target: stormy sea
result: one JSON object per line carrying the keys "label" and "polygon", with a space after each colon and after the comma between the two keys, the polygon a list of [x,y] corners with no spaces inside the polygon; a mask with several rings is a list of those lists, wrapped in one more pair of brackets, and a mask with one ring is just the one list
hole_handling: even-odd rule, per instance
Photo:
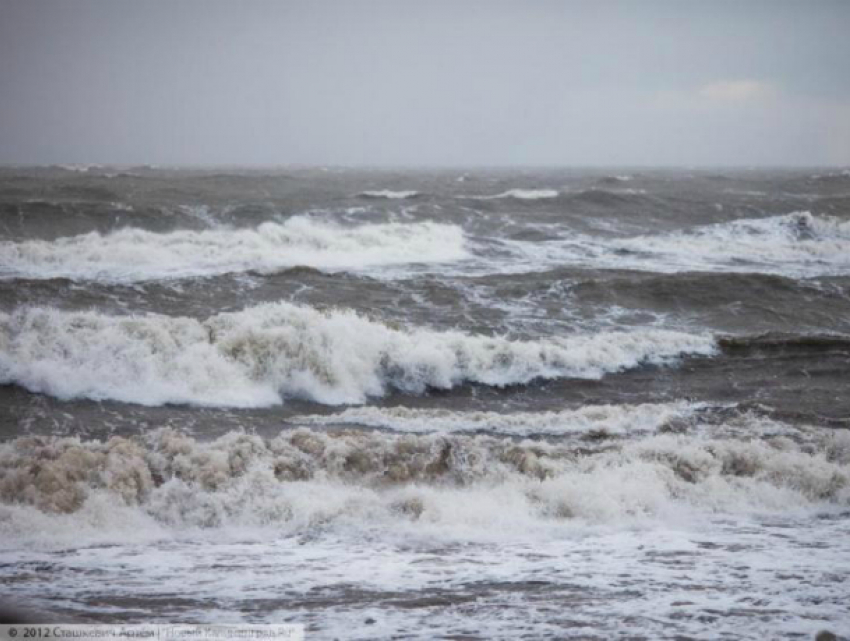
{"label": "stormy sea", "polygon": [[534,170],[172,169],[152,167],[53,166],[0,168],[0,599],[39,612],[44,620],[143,623],[299,623],[315,639],[617,639],[812,639],[821,630],[847,635],[850,623],[850,170]]}

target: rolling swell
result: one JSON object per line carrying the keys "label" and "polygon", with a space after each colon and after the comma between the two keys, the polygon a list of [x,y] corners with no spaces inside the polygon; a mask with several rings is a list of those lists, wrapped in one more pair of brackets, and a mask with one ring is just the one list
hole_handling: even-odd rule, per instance
{"label": "rolling swell", "polygon": [[[711,321],[711,327],[728,331],[802,331],[820,332],[825,329],[850,331],[850,287],[843,279],[820,283],[768,274],[692,272],[664,275],[641,272],[612,273],[591,278],[574,270],[554,270],[543,275],[549,280],[564,279],[572,301],[579,305],[603,309],[617,306],[637,310],[648,309]],[[527,275],[528,280],[539,275]]]}
{"label": "rolling swell", "polygon": [[175,403],[225,407],[262,407],[280,403],[289,395],[328,404],[361,403],[392,390],[420,394],[430,388],[447,389],[468,383],[499,387],[529,383],[536,379],[577,378],[592,379],[645,364],[666,364],[685,354],[712,355],[716,348],[712,336],[650,329],[627,332],[610,332],[537,341],[514,341],[471,334],[389,326],[350,311],[323,311],[279,302],[212,316],[205,320],[157,315],[111,316],[90,312],[70,312],[47,308],[26,308],[0,315],[0,381],[65,399],[73,398],[108,399],[147,405]]}
{"label": "rolling swell", "polygon": [[586,189],[579,192],[567,195],[565,199],[569,204],[582,204],[597,207],[614,208],[623,207],[634,203],[636,199],[642,196],[640,192],[624,189],[618,190],[593,188],[595,189]]}
{"label": "rolling swell", "polygon": [[850,336],[832,335],[803,335],[772,333],[767,333],[761,335],[745,337],[725,337],[718,339],[718,345],[725,354],[736,355],[771,354],[781,355],[788,354],[807,354],[812,355],[835,354],[844,355],[850,357]]}

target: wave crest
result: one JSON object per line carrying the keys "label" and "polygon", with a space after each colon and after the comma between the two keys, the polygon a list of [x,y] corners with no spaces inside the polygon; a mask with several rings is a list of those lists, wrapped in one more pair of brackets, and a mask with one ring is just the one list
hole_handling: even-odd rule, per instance
{"label": "wave crest", "polygon": [[38,279],[65,277],[77,280],[96,280],[124,282],[211,275],[252,270],[266,272],[294,266],[305,266],[328,269],[353,269],[380,265],[455,261],[467,257],[464,234],[459,226],[431,222],[370,224],[349,228],[298,215],[281,223],[267,222],[250,229],[212,229],[200,231],[183,230],[166,233],[157,233],[135,228],[128,228],[103,235],[97,232],[50,241],[0,242],[0,275]]}
{"label": "wave crest", "polygon": [[359,196],[364,198],[383,199],[410,199],[420,196],[419,192],[411,190],[403,190],[399,191],[387,190],[373,190],[360,192]]}
{"label": "wave crest", "polygon": [[[557,240],[535,244],[519,241],[505,241],[522,259],[537,265],[573,265],[605,269],[630,269],[663,273],[695,271],[775,274],[796,277],[845,274],[850,272],[850,221],[828,216],[816,216],[807,211],[754,219],[741,219],[667,233],[608,239],[582,234],[571,234]],[[607,197],[622,198],[608,193]]]}
{"label": "wave crest", "polygon": [[505,191],[501,193],[489,196],[465,196],[465,198],[480,200],[503,199],[530,200],[544,200],[558,198],[559,192],[553,189],[527,189],[513,188]]}
{"label": "wave crest", "polygon": [[534,379],[595,378],[646,363],[663,364],[685,354],[715,354],[713,337],[661,330],[604,333],[538,341],[516,341],[462,333],[391,327],[348,310],[323,311],[279,302],[213,316],[205,321],[157,315],[111,316],[90,312],[70,312],[47,308],[27,308],[0,315],[0,381],[62,398],[108,399],[150,405],[173,403],[244,407],[273,405],[290,395],[329,404],[360,403],[393,389],[418,394],[429,388],[449,389],[467,383],[502,386],[528,383]]}
{"label": "wave crest", "polygon": [[829,264],[843,268],[850,267],[850,222],[827,216],[815,216],[808,212],[797,212],[789,214],[757,219],[741,219],[662,236],[645,236],[619,242],[621,247],[667,255],[674,259],[702,261],[709,263],[725,263],[745,269],[747,264],[805,265],[814,263]]}

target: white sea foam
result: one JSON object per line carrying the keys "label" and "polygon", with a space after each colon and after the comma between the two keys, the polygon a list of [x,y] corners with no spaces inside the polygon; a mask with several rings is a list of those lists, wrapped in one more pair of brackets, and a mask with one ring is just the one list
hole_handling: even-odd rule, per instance
{"label": "white sea foam", "polygon": [[374,190],[372,191],[364,191],[359,194],[360,196],[368,198],[399,199],[406,199],[413,198],[419,195],[419,192],[411,190],[391,191],[393,190]]}
{"label": "white sea foam", "polygon": [[291,419],[295,422],[308,425],[350,425],[386,428],[398,432],[429,433],[467,432],[472,431],[516,435],[556,435],[573,434],[601,436],[615,436],[654,431],[671,421],[689,419],[702,406],[683,402],[657,404],[585,406],[577,409],[552,412],[521,412],[507,413],[397,407],[365,407],[351,408],[335,414],[302,416]]}
{"label": "white sea foam", "polygon": [[520,200],[539,200],[552,199],[558,197],[559,193],[557,190],[549,189],[526,189],[514,188],[498,194],[487,196],[462,196],[465,198],[481,200],[500,199],[510,198]]}
{"label": "white sea foam", "polygon": [[[466,435],[403,435],[354,431],[331,433],[299,428],[269,440],[242,433],[231,433],[209,443],[166,428],[137,439],[114,437],[105,442],[53,437],[26,437],[0,444],[0,530],[3,540],[27,544],[80,544],[84,533],[102,541],[105,532],[121,536],[127,528],[148,530],[148,536],[161,536],[164,530],[273,526],[276,532],[295,534],[321,528],[348,530],[412,530],[444,537],[503,538],[561,529],[571,523],[622,524],[644,520],[675,521],[696,511],[735,514],[785,514],[811,509],[847,508],[850,503],[850,440],[845,433],[816,432],[804,446],[787,438],[753,441],[696,435],[654,435],[589,453],[558,444]],[[69,528],[44,527],[52,520]]]}
{"label": "white sea foam", "polygon": [[[752,440],[750,419],[739,416],[735,438],[711,436],[713,428],[616,441],[591,451],[559,443],[484,436],[388,434],[350,429],[336,432],[294,429],[268,440],[236,431],[209,443],[166,428],[133,438],[114,437],[105,442],[33,436],[0,443],[0,576],[11,594],[32,605],[91,614],[93,607],[122,618],[169,615],[162,595],[181,594],[180,615],[207,620],[232,620],[234,601],[263,620],[280,620],[281,610],[269,602],[272,593],[292,616],[328,638],[433,638],[475,628],[485,636],[561,636],[581,630],[616,635],[625,616],[633,629],[654,639],[672,633],[704,638],[708,616],[712,635],[752,638],[813,635],[818,629],[844,629],[847,571],[835,561],[848,555],[846,511],[850,503],[850,439],[845,432],[785,426],[795,437]],[[568,614],[558,614],[562,602],[571,602]]]}
{"label": "white sea foam", "polygon": [[96,232],[49,241],[0,242],[0,275],[8,277],[47,278],[65,277],[79,280],[134,281],[207,275],[251,270],[272,271],[293,266],[308,266],[323,269],[353,269],[381,265],[454,261],[466,257],[464,233],[458,226],[431,222],[371,224],[347,227],[300,216],[281,223],[267,222],[250,229],[211,229],[200,231],[183,230],[166,233],[156,233],[139,229],[129,228],[102,235]]}
{"label": "white sea foam", "polygon": [[534,243],[507,240],[502,243],[515,252],[514,268],[537,269],[554,265],[578,265],[585,267],[644,270],[665,273],[685,271],[709,271],[771,273],[795,276],[811,276],[827,274],[842,274],[850,272],[850,222],[828,216],[815,216],[807,211],[755,219],[742,219],[669,233],[610,239],[581,234],[571,234],[563,239]]}
{"label": "white sea foam", "polygon": [[527,383],[538,378],[595,378],[646,363],[666,364],[685,354],[712,355],[716,344],[710,335],[646,329],[627,332],[611,332],[534,341],[514,341],[456,332],[439,332],[421,328],[396,328],[345,310],[324,311],[278,302],[213,316],[204,321],[158,315],[110,316],[94,312],[71,312],[48,308],[24,308],[0,316],[0,381],[62,398],[110,399],[149,405],[184,403],[212,406],[268,406],[290,395],[329,404],[360,403],[393,389],[419,394],[429,387],[447,389],[466,383],[502,386]]}
{"label": "white sea foam", "polygon": [[796,213],[759,219],[742,219],[667,235],[644,236],[618,242],[619,248],[656,254],[663,259],[669,258],[673,265],[694,267],[705,266],[723,266],[733,269],[761,268],[813,270],[850,269],[850,222],[826,216],[815,216],[808,212]]}
{"label": "white sea foam", "polygon": [[62,169],[70,172],[81,173],[85,173],[102,168],[102,165],[94,164],[62,164],[57,166]]}

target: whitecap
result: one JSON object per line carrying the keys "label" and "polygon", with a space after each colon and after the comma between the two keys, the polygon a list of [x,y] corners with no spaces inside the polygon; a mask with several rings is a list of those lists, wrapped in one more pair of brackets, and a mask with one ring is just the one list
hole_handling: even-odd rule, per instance
{"label": "whitecap", "polygon": [[[408,263],[434,263],[455,261],[467,257],[463,230],[455,225],[430,222],[369,224],[349,227],[300,215],[281,222],[266,222],[254,228],[240,229],[219,228],[158,233],[135,228],[126,228],[106,234],[96,232],[53,240],[30,240],[19,242],[0,242],[0,275],[13,278],[45,279],[63,277],[78,280],[98,280],[114,282],[126,282],[189,277],[248,271],[272,272],[286,267],[307,266],[322,269],[339,270]],[[195,208],[192,214],[210,222],[207,210]]]}
{"label": "whitecap", "polygon": [[419,192],[411,190],[403,190],[399,191],[387,190],[374,190],[370,191],[363,191],[358,195],[365,198],[390,199],[407,199],[417,197]]}
{"label": "whitecap", "polygon": [[556,198],[559,194],[558,190],[550,189],[523,189],[515,188],[495,195],[485,196],[461,196],[465,198],[481,200],[500,199],[506,199],[508,198],[520,200],[543,200]]}
{"label": "whitecap", "polygon": [[108,399],[148,405],[183,403],[207,406],[258,407],[281,403],[285,397],[300,397],[327,404],[360,403],[393,390],[419,394],[429,388],[448,389],[468,383],[502,387],[543,379],[570,378],[597,379],[607,374],[647,364],[667,364],[686,354],[714,355],[717,343],[710,335],[651,329],[609,332],[532,341],[517,341],[453,331],[441,332],[423,328],[392,327],[349,310],[322,310],[277,302],[213,316],[206,320],[158,315],[112,316],[94,312],[72,312],[49,308],[24,308],[0,315],[0,384],[12,383],[60,398]]}

